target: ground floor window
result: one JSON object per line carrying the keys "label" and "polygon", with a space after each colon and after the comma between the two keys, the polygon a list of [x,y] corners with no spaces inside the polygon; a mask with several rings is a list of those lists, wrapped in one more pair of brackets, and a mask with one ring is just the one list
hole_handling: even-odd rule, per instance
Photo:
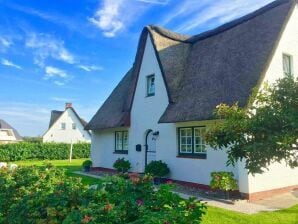
{"label": "ground floor window", "polygon": [[178,154],[184,156],[189,156],[202,158],[206,158],[206,143],[204,139],[204,136],[206,128],[204,127],[180,127],[182,128],[178,128],[178,145],[179,149],[178,150]]}
{"label": "ground floor window", "polygon": [[115,134],[115,152],[120,153],[127,154],[128,152],[128,131],[116,131]]}

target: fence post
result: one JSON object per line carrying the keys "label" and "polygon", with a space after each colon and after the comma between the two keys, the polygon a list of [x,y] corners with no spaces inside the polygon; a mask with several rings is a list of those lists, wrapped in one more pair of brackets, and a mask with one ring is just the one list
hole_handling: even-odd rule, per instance
{"label": "fence post", "polygon": [[73,142],[71,141],[70,149],[69,162],[73,161],[72,160],[73,148]]}

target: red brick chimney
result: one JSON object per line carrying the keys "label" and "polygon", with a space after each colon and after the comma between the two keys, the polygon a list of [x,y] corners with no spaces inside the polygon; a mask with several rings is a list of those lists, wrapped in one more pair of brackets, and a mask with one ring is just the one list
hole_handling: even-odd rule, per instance
{"label": "red brick chimney", "polygon": [[68,103],[70,102],[66,103],[65,104],[65,110],[69,108],[72,108],[72,103]]}

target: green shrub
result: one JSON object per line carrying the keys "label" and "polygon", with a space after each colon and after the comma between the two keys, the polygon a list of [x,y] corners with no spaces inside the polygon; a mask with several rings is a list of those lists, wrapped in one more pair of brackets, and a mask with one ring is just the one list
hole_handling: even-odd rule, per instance
{"label": "green shrub", "polygon": [[131,167],[131,163],[127,160],[124,159],[126,158],[119,158],[114,162],[113,167],[119,172],[126,173]]}
{"label": "green shrub", "polygon": [[86,160],[82,163],[82,167],[91,167],[92,165],[92,161],[90,160]]}
{"label": "green shrub", "polygon": [[[0,161],[7,161],[5,162],[24,160],[30,160],[34,159],[43,160],[60,160],[69,158],[70,148],[70,144],[62,143],[49,143],[33,142],[35,143],[29,142],[19,142],[21,143],[5,144],[0,144]],[[72,158],[76,159],[79,158],[86,158],[90,157],[90,143],[79,143],[77,144],[73,144],[73,154]]]}
{"label": "green shrub", "polygon": [[172,191],[172,185],[161,185],[159,189],[155,190],[152,185],[152,178],[149,176],[135,176],[131,179],[126,179],[119,177],[109,177],[98,182],[97,189],[82,184],[80,178],[67,177],[63,170],[47,165],[49,166],[39,168],[35,167],[29,167],[19,168],[14,171],[0,169],[0,223],[14,224],[23,223],[77,223],[130,224],[161,224],[168,223],[191,224],[199,224],[206,209],[205,205],[194,199],[184,200]]}
{"label": "green shrub", "polygon": [[163,177],[169,174],[170,171],[166,163],[165,163],[160,160],[158,161],[151,161],[145,168],[145,173],[148,173],[154,176],[155,177]]}
{"label": "green shrub", "polygon": [[234,178],[234,174],[231,172],[212,172],[211,175],[211,180],[210,185],[212,189],[218,189],[224,191],[230,191],[237,190],[238,188],[236,179]]}

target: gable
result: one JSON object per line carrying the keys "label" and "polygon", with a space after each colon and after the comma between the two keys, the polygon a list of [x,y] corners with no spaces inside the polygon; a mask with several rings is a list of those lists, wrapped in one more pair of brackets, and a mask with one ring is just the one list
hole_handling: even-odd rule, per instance
{"label": "gable", "polygon": [[80,132],[86,132],[89,136],[90,134],[89,132],[84,130],[86,123],[82,118],[80,118],[76,111],[71,107],[69,108],[68,108],[64,111],[52,111],[51,114],[50,124],[49,128],[45,133],[43,136],[47,136],[48,135],[52,132],[54,132],[58,130],[61,130],[61,123],[68,123],[68,125],[75,123],[77,128]]}
{"label": "gable", "polygon": [[298,5],[296,5],[289,20],[279,41],[277,45],[274,53],[266,70],[265,77],[261,80],[262,84],[266,82],[271,83],[275,82],[278,79],[284,77],[283,64],[283,53],[292,57],[292,64],[293,68],[294,76],[297,77],[298,71]]}
{"label": "gable", "polygon": [[[169,102],[168,94],[164,79],[155,49],[153,45],[152,40],[149,34],[148,34],[141,63],[134,95],[131,112],[131,123],[136,122],[136,123],[140,122],[145,123],[157,123],[160,117],[166,108]],[[155,90],[153,96],[148,96],[147,93],[148,76],[154,76]],[[144,120],[144,116],[146,119]]]}

